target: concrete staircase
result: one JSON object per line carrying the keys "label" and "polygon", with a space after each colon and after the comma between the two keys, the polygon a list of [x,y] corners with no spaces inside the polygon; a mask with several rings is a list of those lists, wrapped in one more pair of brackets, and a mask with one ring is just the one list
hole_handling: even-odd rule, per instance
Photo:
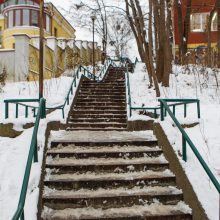
{"label": "concrete staircase", "polygon": [[125,130],[127,127],[126,97],[125,76],[123,68],[115,68],[111,67],[109,71],[105,78],[102,82],[98,82],[87,80],[83,81],[78,95],[77,100],[71,111],[72,113],[69,119],[68,124],[68,130],[120,130]]}
{"label": "concrete staircase", "polygon": [[68,123],[68,127],[67,131],[52,132],[51,139],[51,146],[46,153],[45,175],[43,183],[43,187],[42,198],[40,204],[40,210],[42,210],[40,219],[49,220],[73,220],[77,219],[84,220],[100,219],[107,220],[187,220],[192,219],[191,209],[183,202],[183,194],[181,190],[177,188],[175,176],[169,169],[169,164],[162,152],[152,131],[132,132],[126,131],[127,124],[125,82],[123,70],[111,68],[104,81],[100,83],[88,81],[84,81],[81,88]]}
{"label": "concrete staircase", "polygon": [[121,219],[128,220],[132,219],[179,220],[177,219],[186,220],[192,219],[190,208],[183,201],[183,192],[177,188],[175,182],[175,177],[169,169],[169,162],[164,158],[162,150],[157,145],[157,141],[151,132],[122,132],[112,131],[104,132],[98,131],[94,132],[82,131],[72,131],[70,132],[55,132],[52,137],[51,148],[47,151],[46,170],[46,174],[44,182],[44,189],[42,201],[43,205],[42,219],[63,220],[84,219],[103,219],[112,220]]}

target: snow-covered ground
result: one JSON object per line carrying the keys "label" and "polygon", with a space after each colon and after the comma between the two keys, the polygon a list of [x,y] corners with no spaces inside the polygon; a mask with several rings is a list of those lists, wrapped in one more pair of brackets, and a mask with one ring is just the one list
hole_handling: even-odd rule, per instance
{"label": "snow-covered ground", "polygon": [[[33,129],[31,128],[23,131],[21,135],[16,138],[6,138],[0,137],[0,146],[1,144],[0,153],[0,174],[1,178],[0,183],[0,220],[6,220],[11,219],[16,210],[18,203],[21,188],[26,165]],[[41,120],[38,135],[38,144],[39,152],[38,150],[39,162],[37,163],[33,163],[29,183],[25,206],[25,218],[33,220],[36,219],[37,207],[39,191],[38,185],[41,173],[41,169],[43,154],[45,139],[45,132],[48,122],[58,120],[65,122],[66,118],[63,120],[61,110],[57,110],[47,115],[46,119]],[[21,82],[19,83],[9,83],[3,88],[4,92],[0,94],[0,106],[1,110],[0,115],[0,123],[14,122],[14,129],[18,130],[22,130],[22,125],[28,122],[33,122],[36,120],[31,116],[27,119],[24,118],[24,112],[20,106],[19,118],[15,119],[15,110],[12,103],[10,106],[10,118],[6,120],[4,118],[4,105],[3,103],[4,99],[25,98],[38,98],[38,85],[34,82]],[[44,96],[47,100],[47,106],[50,107],[63,104],[68,91],[72,82],[73,78],[64,76],[62,77],[45,81],[44,88]],[[76,88],[73,88],[73,95],[69,97],[71,101],[75,95]],[[65,117],[67,116],[70,106],[65,107]],[[38,104],[34,103],[32,104],[36,105]]]}
{"label": "snow-covered ground", "polygon": [[[38,82],[19,82],[15,83],[7,83],[5,87],[4,86],[3,91],[4,92],[0,93],[0,122],[5,120],[4,119],[4,108],[5,110],[4,101],[6,99],[37,99],[38,97]],[[51,80],[45,80],[44,85],[44,96],[47,101],[46,105],[48,106],[46,107],[56,107],[56,106],[64,104],[65,98],[72,82],[73,81],[73,77],[69,77],[63,76],[62,77],[50,79]],[[15,114],[15,105],[10,103],[9,108],[9,117],[14,120]],[[20,109],[19,114],[19,118],[24,118],[24,107],[19,107]],[[39,105],[36,103],[27,103],[35,106]],[[31,118],[31,113],[30,116]],[[8,121],[11,119],[7,120]]]}
{"label": "snow-covered ground", "polygon": [[[4,119],[4,99],[21,99],[38,98],[38,82],[19,82],[17,83],[7,83],[0,94],[0,123],[13,123],[15,130],[24,131],[21,135],[16,138],[6,138],[0,137],[0,174],[1,178],[0,183],[0,220],[6,220],[11,219],[16,210],[18,203],[23,178],[33,131],[33,128],[24,130],[23,125],[29,122],[33,122],[36,120],[30,112],[29,118],[25,118],[24,107],[19,107],[19,118],[15,120],[15,104],[9,104],[9,119]],[[38,132],[38,144],[39,152],[38,150],[39,162],[32,164],[31,176],[30,177],[28,189],[25,206],[25,219],[29,219],[33,220],[37,219],[36,212],[37,214],[37,207],[39,191],[38,185],[40,178],[45,139],[45,133],[48,121],[60,121],[65,123],[68,115],[69,110],[71,105],[65,107],[65,118],[63,119],[61,110],[56,110],[46,116],[47,118],[41,120]],[[69,76],[62,76],[58,78],[54,78],[49,80],[45,80],[44,85],[44,97],[46,100],[47,107],[53,107],[63,105],[73,79],[74,71],[64,73]],[[70,103],[72,102],[82,73],[80,73],[77,81],[76,88],[73,85],[73,95],[70,95]],[[31,105],[36,106],[39,104],[37,103],[31,103]]]}
{"label": "snow-covered ground", "polygon": [[[172,98],[198,98],[201,102],[201,117],[199,125],[192,128],[187,128],[186,131],[189,136],[220,183],[220,162],[219,158],[220,152],[220,138],[219,134],[220,128],[220,91],[217,85],[220,81],[220,72],[205,68],[193,66],[186,67],[174,66],[170,81],[170,87],[168,88],[161,87],[161,97]],[[219,194],[209,179],[207,175],[191,150],[190,147],[187,148],[188,152],[188,163],[183,162],[179,154],[182,150],[181,134],[169,117],[167,117],[165,121],[161,123],[189,178],[208,216],[211,220],[215,220],[219,219]],[[134,74],[130,74],[132,106],[141,107],[141,106],[152,107],[159,105],[157,98],[155,98],[155,91],[152,89],[148,89],[149,81],[143,64],[138,63]],[[182,124],[198,121],[196,109],[196,104],[190,104],[187,109],[188,115],[186,119],[183,116],[183,106],[177,107],[176,113],[177,117]],[[139,111],[133,113],[132,119],[143,118],[148,116],[139,115]]]}

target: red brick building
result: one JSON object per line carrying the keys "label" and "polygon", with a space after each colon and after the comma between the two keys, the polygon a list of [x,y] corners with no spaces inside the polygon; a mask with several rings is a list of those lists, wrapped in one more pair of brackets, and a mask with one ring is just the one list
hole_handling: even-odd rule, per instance
{"label": "red brick building", "polygon": [[[207,44],[207,28],[208,16],[213,8],[214,8],[215,0],[192,0],[192,9],[190,17],[190,28],[188,38],[188,48],[196,48],[200,46],[206,46]],[[179,35],[178,18],[178,14],[177,9],[174,2],[173,18],[174,20],[174,41],[175,49],[178,49],[179,43]],[[211,38],[213,48],[216,44],[217,40],[217,13],[215,13],[212,22],[212,31]],[[187,5],[187,0],[180,0],[182,4],[182,7],[183,23],[186,15]]]}

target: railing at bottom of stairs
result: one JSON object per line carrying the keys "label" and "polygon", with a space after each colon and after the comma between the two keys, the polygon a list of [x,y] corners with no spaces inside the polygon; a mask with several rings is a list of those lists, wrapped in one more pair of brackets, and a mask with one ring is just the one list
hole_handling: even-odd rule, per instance
{"label": "railing at bottom of stairs", "polygon": [[26,165],[25,172],[23,179],[22,187],[18,204],[17,209],[12,219],[13,220],[19,220],[19,219],[23,220],[25,219],[24,210],[25,203],[28,186],[29,180],[32,164],[33,160],[34,162],[38,162],[38,156],[37,141],[38,127],[39,129],[40,120],[46,117],[45,103],[45,99],[41,98],[40,101],[37,115],[35,123],[30,147],[27,161]]}
{"label": "railing at bottom of stairs", "polygon": [[[70,101],[70,97],[71,93],[73,96],[73,87],[76,87],[77,83],[77,79],[79,79],[79,73],[82,72],[82,74],[90,79],[100,81],[105,75],[109,68],[113,63],[112,59],[107,59],[100,72],[99,76],[95,76],[95,78],[93,75],[89,70],[82,66],[78,66],[80,67],[76,70],[76,74],[73,77],[73,79],[69,89],[66,96],[63,104],[57,106],[51,107],[46,107],[46,110],[56,110],[60,109],[62,112],[62,117],[65,118],[64,111],[64,110],[67,104],[68,106]],[[15,117],[18,118],[19,116],[19,107],[23,107],[25,110],[25,118],[28,118],[30,110],[30,108],[33,112],[33,116],[36,117],[36,112],[38,108],[39,107],[35,106],[25,103],[31,103],[38,102],[39,104],[39,99],[6,99],[5,101],[4,99],[5,107],[5,119],[9,119],[9,110],[10,104],[15,104]]]}

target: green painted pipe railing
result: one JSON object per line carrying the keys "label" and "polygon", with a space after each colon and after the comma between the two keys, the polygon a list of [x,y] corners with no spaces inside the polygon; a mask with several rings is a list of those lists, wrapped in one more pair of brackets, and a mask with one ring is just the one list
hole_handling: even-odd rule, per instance
{"label": "green painted pipe railing", "polygon": [[[220,185],[218,181],[208,166],[192,141],[176,117],[171,110],[167,103],[170,102],[179,102],[183,100],[179,99],[159,99],[160,103],[160,108],[161,114],[160,112],[161,117],[161,121],[164,121],[165,117],[165,113],[164,115],[165,110],[167,111],[170,116],[181,133],[182,135],[182,158],[186,163],[187,161],[187,144],[188,144],[196,157],[208,176],[218,192],[220,195]],[[219,220],[220,218],[220,204],[219,206]],[[200,111],[198,111],[198,117],[200,117]],[[192,99],[187,99],[190,101],[195,101]],[[199,106],[199,100],[197,103],[198,103]]]}
{"label": "green painted pipe railing", "polygon": [[37,141],[37,137],[40,120],[46,117],[46,111],[45,107],[46,103],[45,99],[41,98],[39,103],[39,107],[37,115],[33,132],[32,137],[31,143],[30,147],[27,161],[26,166],[25,172],[23,180],[22,187],[18,204],[17,209],[12,219],[13,220],[19,220],[19,219],[23,220],[25,219],[24,210],[25,203],[28,186],[30,175],[32,164],[33,160],[34,162],[38,162],[38,156]]}
{"label": "green painted pipe railing", "polygon": [[[154,114],[154,116],[155,120],[158,116],[157,112],[160,110],[160,106],[150,107],[141,107],[137,106],[137,107],[132,106],[131,90],[130,85],[130,79],[129,74],[128,67],[126,64],[126,70],[127,88],[128,103],[129,111],[129,115],[131,118],[132,114],[132,110],[152,110]],[[175,102],[171,104],[168,105],[171,107],[173,107],[173,113],[175,116],[176,110],[176,106],[183,105],[184,107],[184,117],[188,116],[187,115],[187,105],[190,104],[196,103],[197,105],[198,118],[200,118],[200,101],[197,99],[169,99],[169,102]],[[135,67],[139,59],[136,58]],[[166,116],[166,112],[165,110],[165,114]],[[167,98],[166,100],[168,100]]]}
{"label": "green painted pipe railing", "polygon": [[[60,109],[62,112],[62,117],[65,118],[65,114],[64,110],[67,105],[69,105],[70,101],[70,95],[73,95],[73,87],[76,87],[77,81],[78,78],[79,80],[79,74],[81,71],[83,75],[90,79],[100,81],[101,78],[105,75],[108,70],[110,66],[113,62],[111,59],[107,59],[101,71],[100,72],[99,76],[94,76],[89,70],[82,66],[79,66],[73,79],[69,89],[65,98],[64,104],[53,107],[46,107],[46,110],[56,110]],[[19,106],[21,106],[25,108],[25,118],[28,118],[29,114],[29,109],[33,110],[33,116],[36,117],[36,112],[38,108],[39,107],[25,104],[23,103],[38,102],[39,102],[39,99],[6,99],[5,101],[4,99],[5,107],[5,117],[6,119],[9,118],[9,104],[14,104],[16,105],[15,116],[17,119],[19,116]]]}
{"label": "green painted pipe railing", "polygon": [[25,117],[28,117],[28,109],[30,108],[34,109],[34,118],[35,116],[35,109],[38,107],[33,106],[29,106],[21,103],[39,102],[39,99],[6,99],[8,100],[4,100],[5,106],[5,117],[6,119],[9,118],[9,104],[12,103],[10,104],[15,104],[16,106],[16,118],[18,118],[19,106],[20,105],[25,107]]}

